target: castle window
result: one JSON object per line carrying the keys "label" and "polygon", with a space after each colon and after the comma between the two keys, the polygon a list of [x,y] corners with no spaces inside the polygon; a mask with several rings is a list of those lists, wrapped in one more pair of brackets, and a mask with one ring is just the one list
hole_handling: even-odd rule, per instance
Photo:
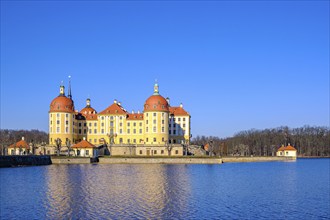
{"label": "castle window", "polygon": [[136,125],[135,121],[133,124],[134,128]]}
{"label": "castle window", "polygon": [[164,142],[164,136],[162,139],[162,142]]}
{"label": "castle window", "polygon": [[186,127],[186,124],[183,124],[183,127]]}
{"label": "castle window", "polygon": [[94,139],[94,143],[97,143],[97,139]]}
{"label": "castle window", "polygon": [[66,125],[68,125],[68,120],[66,120]]}
{"label": "castle window", "polygon": [[148,117],[148,113],[146,113],[147,118]]}
{"label": "castle window", "polygon": [[113,127],[113,123],[114,124],[112,120],[110,123],[110,127]]}
{"label": "castle window", "polygon": [[154,154],[156,155],[157,154],[157,150],[154,150]]}
{"label": "castle window", "polygon": [[142,129],[141,130],[140,128],[139,133],[142,134]]}
{"label": "castle window", "polygon": [[142,122],[141,123],[140,121],[139,126],[142,126]]}
{"label": "castle window", "polygon": [[51,126],[52,125],[52,121],[50,121]]}
{"label": "castle window", "polygon": [[66,127],[65,132],[68,133],[68,127]]}
{"label": "castle window", "polygon": [[97,132],[97,129],[94,129],[94,134],[98,133]]}
{"label": "castle window", "polygon": [[123,139],[121,137],[119,140],[120,143],[123,143]]}
{"label": "castle window", "polygon": [[156,124],[156,120],[153,120],[153,124]]}
{"label": "castle window", "polygon": [[152,106],[154,107],[155,110],[157,106],[156,105]]}
{"label": "castle window", "polygon": [[60,131],[60,128],[58,126],[57,128],[57,133],[61,132]]}
{"label": "castle window", "polygon": [[86,129],[84,129],[84,134],[86,134]]}
{"label": "castle window", "polygon": [[173,132],[174,136],[176,134],[176,130],[174,130]]}
{"label": "castle window", "polygon": [[178,118],[179,123],[181,120],[181,118]]}
{"label": "castle window", "polygon": [[92,139],[89,139],[90,144],[92,141]]}
{"label": "castle window", "polygon": [[110,116],[110,120],[113,120],[114,119],[113,116]]}
{"label": "castle window", "polygon": [[156,126],[153,127],[153,132],[156,132]]}
{"label": "castle window", "polygon": [[66,118],[68,118],[68,114],[66,114]]}
{"label": "castle window", "polygon": [[94,124],[95,128],[97,125],[96,121]]}
{"label": "castle window", "polygon": [[141,149],[139,153],[140,153],[141,156],[142,154],[142,150]]}
{"label": "castle window", "polygon": [[165,132],[165,128],[163,126],[162,128],[162,132]]}
{"label": "castle window", "polygon": [[104,120],[104,116],[103,117],[102,115],[101,120]]}
{"label": "castle window", "polygon": [[146,133],[148,133],[148,127],[146,127]]}
{"label": "castle window", "polygon": [[79,127],[81,127],[81,123],[79,123]]}
{"label": "castle window", "polygon": [[133,143],[136,143],[136,139],[133,139]]}
{"label": "castle window", "polygon": [[81,134],[81,129],[79,129],[79,134]]}
{"label": "castle window", "polygon": [[121,128],[122,124],[121,121],[119,125]]}
{"label": "castle window", "polygon": [[133,129],[133,134],[136,134],[136,129]]}
{"label": "castle window", "polygon": [[156,117],[156,113],[153,113],[153,116]]}
{"label": "castle window", "polygon": [[169,130],[169,134],[171,135],[171,130]]}
{"label": "castle window", "polygon": [[164,120],[162,120],[162,124],[164,124]]}
{"label": "castle window", "polygon": [[184,123],[186,120],[186,118],[183,118]]}
{"label": "castle window", "polygon": [[101,129],[101,133],[104,134],[104,129]]}
{"label": "castle window", "polygon": [[130,129],[127,129],[127,133],[130,134]]}
{"label": "castle window", "polygon": [[122,120],[122,116],[120,116],[120,120]]}
{"label": "castle window", "polygon": [[127,126],[130,126],[130,123],[128,121]]}
{"label": "castle window", "polygon": [[122,134],[122,129],[121,130],[120,128],[119,133]]}
{"label": "castle window", "polygon": [[85,122],[84,124],[85,128],[87,124]]}
{"label": "castle window", "polygon": [[101,126],[104,127],[104,123],[102,121]]}
{"label": "castle window", "polygon": [[92,132],[92,129],[89,129],[89,134],[93,133]]}
{"label": "castle window", "polygon": [[146,124],[148,124],[148,120],[146,120]]}
{"label": "castle window", "polygon": [[93,124],[89,123],[89,127],[93,126],[91,125]]}
{"label": "castle window", "polygon": [[127,142],[130,143],[130,139],[127,139]]}
{"label": "castle window", "polygon": [[178,154],[178,150],[177,151],[176,149],[175,154]]}
{"label": "castle window", "polygon": [[161,150],[161,154],[164,154],[164,150]]}
{"label": "castle window", "polygon": [[57,120],[57,124],[60,124],[60,120]]}
{"label": "castle window", "polygon": [[153,138],[153,141],[156,142],[158,140],[155,138]]}

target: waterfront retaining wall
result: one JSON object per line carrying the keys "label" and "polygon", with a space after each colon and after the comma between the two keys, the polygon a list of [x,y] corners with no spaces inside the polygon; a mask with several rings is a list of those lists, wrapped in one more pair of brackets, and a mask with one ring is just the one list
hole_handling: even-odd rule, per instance
{"label": "waterfront retaining wall", "polygon": [[46,165],[50,165],[52,162],[50,158],[50,156],[46,156],[28,155],[21,156],[17,155],[16,156],[12,155],[14,156],[0,156],[0,167],[8,167],[27,166],[31,166]]}
{"label": "waterfront retaining wall", "polygon": [[222,159],[218,158],[124,158],[104,157],[100,157],[99,159],[99,163],[102,164],[220,164],[222,163]]}
{"label": "waterfront retaining wall", "polygon": [[296,158],[292,157],[224,157],[222,158],[223,162],[223,163],[238,162],[259,162],[276,161],[289,161],[296,160]]}
{"label": "waterfront retaining wall", "polygon": [[92,162],[91,159],[92,158],[56,158],[52,157],[51,160],[53,164],[90,164]]}

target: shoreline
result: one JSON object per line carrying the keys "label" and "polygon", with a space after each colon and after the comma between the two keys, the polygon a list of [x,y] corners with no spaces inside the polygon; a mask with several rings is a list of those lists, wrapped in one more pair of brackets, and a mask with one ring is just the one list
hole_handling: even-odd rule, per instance
{"label": "shoreline", "polygon": [[30,155],[26,156],[0,156],[0,167],[9,167],[32,166],[47,165],[56,164],[54,165],[63,164],[211,164],[234,163],[257,162],[274,162],[276,161],[280,162],[291,161],[296,161],[296,159],[329,159],[330,157],[325,157],[307,156],[294,158],[294,157],[227,157],[195,157],[191,156],[185,157],[105,157],[93,158],[85,157],[49,156]]}

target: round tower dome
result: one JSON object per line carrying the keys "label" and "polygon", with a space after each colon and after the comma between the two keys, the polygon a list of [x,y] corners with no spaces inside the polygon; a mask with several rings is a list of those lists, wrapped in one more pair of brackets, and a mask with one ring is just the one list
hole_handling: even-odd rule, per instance
{"label": "round tower dome", "polygon": [[154,87],[154,91],[153,95],[149,97],[146,101],[144,105],[144,111],[169,111],[169,105],[167,101],[164,97],[159,94],[159,87],[157,83],[156,83]]}
{"label": "round tower dome", "polygon": [[50,112],[67,112],[69,113],[74,112],[74,105],[73,100],[65,96],[64,91],[64,87],[62,84],[60,87],[60,95],[52,100],[51,104],[50,105]]}

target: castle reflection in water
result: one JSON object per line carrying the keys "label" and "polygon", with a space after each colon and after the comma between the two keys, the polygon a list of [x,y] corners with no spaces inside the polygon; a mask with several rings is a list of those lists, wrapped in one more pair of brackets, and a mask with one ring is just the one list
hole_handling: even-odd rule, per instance
{"label": "castle reflection in water", "polygon": [[[45,217],[51,219],[64,219],[68,218],[79,219],[89,219],[96,218],[100,219],[140,218],[145,218],[149,219],[157,216],[163,218],[172,218],[176,216],[182,216],[189,211],[188,202],[191,191],[189,176],[185,166],[165,165],[113,165],[110,167],[107,165],[94,165],[94,169],[86,169],[85,165],[72,165],[76,167],[59,165],[52,166],[47,171],[46,185],[48,189],[46,195],[47,213]],[[98,172],[93,172],[96,168]]]}

